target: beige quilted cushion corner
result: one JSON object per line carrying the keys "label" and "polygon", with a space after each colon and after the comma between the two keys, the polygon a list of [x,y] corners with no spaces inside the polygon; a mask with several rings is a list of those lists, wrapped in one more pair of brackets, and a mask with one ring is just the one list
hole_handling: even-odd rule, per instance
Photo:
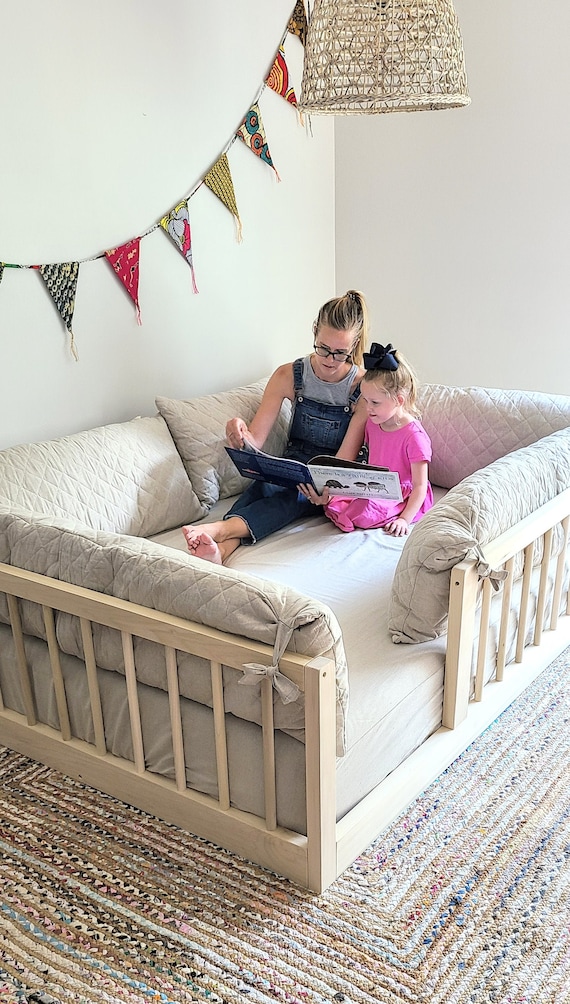
{"label": "beige quilted cushion corner", "polygon": [[203,510],[192,488],[165,421],[158,415],[100,427],[54,440],[11,447],[0,452],[0,508],[17,507],[28,512],[56,518],[74,519],[95,530],[143,536],[149,536],[200,518]]}
{"label": "beige quilted cushion corner", "polygon": [[570,428],[557,432],[529,446],[505,456],[467,478],[445,495],[414,527],[405,545],[395,571],[390,600],[389,629],[393,642],[419,643],[445,634],[449,601],[450,569],[465,558],[477,555],[479,549],[570,486]]}
{"label": "beige quilted cushion corner", "polygon": [[433,457],[430,466],[430,479],[434,485],[451,488],[463,479],[510,452],[529,445],[554,432],[570,426],[570,396],[513,390],[490,389],[478,387],[456,387],[437,384],[425,384],[419,389],[418,402],[422,415],[422,422],[432,441]]}
{"label": "beige quilted cushion corner", "polygon": [[[240,493],[250,482],[240,476],[225,450],[226,444],[225,429],[228,419],[238,416],[250,423],[260,403],[267,379],[226,392],[185,400],[179,400],[162,397],[156,397],[156,407],[167,423],[182,459],[194,491],[207,512],[220,498],[226,498]],[[285,402],[264,447],[269,454],[281,455],[285,445],[290,413],[289,402]]]}

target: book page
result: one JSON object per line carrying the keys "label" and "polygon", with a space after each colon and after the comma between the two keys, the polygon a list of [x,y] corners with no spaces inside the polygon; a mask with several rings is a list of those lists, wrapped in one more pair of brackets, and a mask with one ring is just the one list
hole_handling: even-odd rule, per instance
{"label": "book page", "polygon": [[308,466],[318,492],[322,493],[324,487],[328,487],[331,495],[344,497],[365,498],[375,498],[393,501],[402,501],[402,495],[399,474],[385,469],[368,467],[364,465],[344,466],[334,466],[334,457],[329,465],[315,464],[312,460]]}

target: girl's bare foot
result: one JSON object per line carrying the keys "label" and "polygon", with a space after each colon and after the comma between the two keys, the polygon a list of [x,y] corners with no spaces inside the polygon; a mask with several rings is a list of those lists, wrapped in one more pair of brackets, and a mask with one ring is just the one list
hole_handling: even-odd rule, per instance
{"label": "girl's bare foot", "polygon": [[219,547],[216,541],[207,533],[203,531],[199,531],[186,534],[186,530],[190,530],[192,528],[184,528],[184,534],[187,541],[189,553],[194,556],[219,565],[223,564],[223,558]]}

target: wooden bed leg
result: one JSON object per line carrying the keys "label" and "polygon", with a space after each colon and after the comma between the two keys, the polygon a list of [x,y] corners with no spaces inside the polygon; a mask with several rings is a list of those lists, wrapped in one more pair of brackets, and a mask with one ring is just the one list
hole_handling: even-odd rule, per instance
{"label": "wooden bed leg", "polygon": [[336,686],[334,665],[331,660],[319,657],[307,665],[305,673],[305,739],[308,858],[307,863],[307,887],[317,893],[321,892],[337,878],[336,824],[336,716],[335,712]]}
{"label": "wooden bed leg", "polygon": [[446,653],[442,725],[451,730],[466,718],[470,694],[475,612],[478,578],[475,559],[461,562],[451,570],[447,649]]}

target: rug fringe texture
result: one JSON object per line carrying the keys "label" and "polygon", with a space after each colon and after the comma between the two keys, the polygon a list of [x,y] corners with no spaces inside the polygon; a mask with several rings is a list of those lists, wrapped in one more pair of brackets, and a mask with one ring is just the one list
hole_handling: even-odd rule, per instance
{"label": "rug fringe texture", "polygon": [[0,747],[0,1004],[105,1004],[277,1002],[284,1004],[415,1004],[563,1004],[570,1001],[570,757],[570,649],[561,655],[501,717],[323,894],[319,897],[216,847],[10,751]]}

